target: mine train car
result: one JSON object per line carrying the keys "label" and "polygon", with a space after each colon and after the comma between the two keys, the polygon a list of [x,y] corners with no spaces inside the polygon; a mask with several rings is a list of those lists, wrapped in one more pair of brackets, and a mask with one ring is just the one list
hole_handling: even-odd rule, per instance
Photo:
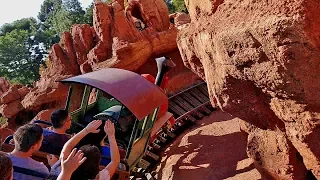
{"label": "mine train car", "polygon": [[[62,80],[60,82],[69,86],[69,90],[65,108],[71,113],[72,125],[68,133],[76,133],[83,129],[88,123],[95,119],[100,119],[104,121],[108,119],[112,120],[115,126],[117,143],[120,151],[121,161],[115,174],[111,179],[129,179],[130,173],[137,167],[148,168],[148,162],[142,159],[148,153],[149,157],[158,158],[147,149],[154,147],[154,142],[161,132],[168,135],[175,122],[173,115],[168,110],[168,98],[163,90],[159,86],[165,86],[166,74],[169,69],[175,66],[170,58],[162,57],[156,59],[158,67],[158,73],[156,79],[149,75],[140,75],[130,71],[113,68],[108,68],[77,76]],[[83,139],[79,144],[95,144],[101,142],[95,142],[101,139],[101,134],[90,134]],[[46,163],[46,152],[39,152],[34,157],[34,159],[42,161]],[[2,145],[2,151],[10,151],[14,147],[7,142]],[[103,162],[101,168],[110,161],[110,156],[103,156],[102,160]]]}

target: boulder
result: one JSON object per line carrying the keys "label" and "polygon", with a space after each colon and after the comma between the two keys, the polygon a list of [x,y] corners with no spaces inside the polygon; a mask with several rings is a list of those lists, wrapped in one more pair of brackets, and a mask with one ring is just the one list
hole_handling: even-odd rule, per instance
{"label": "boulder", "polygon": [[0,107],[0,114],[3,114],[1,115],[7,118],[12,118],[14,117],[20,112],[24,109],[20,102],[19,98],[18,100],[13,101],[7,104],[2,104]]}
{"label": "boulder", "polygon": [[56,110],[57,109],[45,109],[47,110],[43,110],[38,113],[32,120],[32,121],[37,120],[43,120],[47,122],[51,122],[51,116],[52,112]]}
{"label": "boulder", "polygon": [[[279,129],[290,145],[288,153],[296,150],[302,157],[307,170],[312,171],[314,176],[320,179],[320,153],[319,149],[320,143],[319,139],[320,101],[320,77],[318,71],[320,67],[320,40],[318,2],[313,0],[279,1],[275,0],[267,1],[246,0],[226,1],[221,0],[213,1],[208,0],[198,1],[185,0],[192,21],[181,29],[177,38],[178,46],[185,65],[205,80],[208,84],[211,101],[215,101],[222,110],[240,118],[262,130],[273,131],[277,133]],[[260,157],[265,161],[272,159],[276,162],[277,156]],[[274,172],[273,167],[266,166],[267,172]],[[293,170],[293,177],[300,177]],[[269,136],[262,137],[266,142]],[[278,172],[278,177],[282,177],[281,172]]]}
{"label": "boulder", "polygon": [[253,159],[255,164],[257,168],[261,172],[264,177],[268,177],[271,179],[292,180],[295,179],[306,179],[307,171],[303,163],[301,156],[293,146],[287,138],[285,133],[280,131],[264,130],[257,128],[250,132],[248,137],[247,152],[248,156]]}
{"label": "boulder", "polygon": [[113,44],[113,56],[112,58],[94,65],[93,64],[93,69],[96,70],[102,68],[106,68],[111,67],[124,69],[132,71],[135,71],[146,62],[151,55],[152,53],[152,48],[149,41],[145,40],[141,40],[133,43],[124,42],[122,41],[118,41],[115,37]]}
{"label": "boulder", "polygon": [[189,15],[185,13],[182,13],[179,12],[175,13],[169,15],[170,22],[174,24],[175,26],[176,27],[177,27],[187,24],[191,22],[191,19]]}
{"label": "boulder", "polygon": [[0,96],[8,90],[11,86],[10,82],[5,78],[4,77],[0,77]]}
{"label": "boulder", "polygon": [[[112,17],[111,13],[112,9],[112,6],[100,1],[95,3],[93,11],[93,26],[97,36],[98,37],[100,41],[104,42],[107,46],[108,48],[111,48],[112,41],[111,34],[111,29]],[[109,49],[110,52],[111,49]]]}
{"label": "boulder", "polygon": [[[71,66],[68,68],[72,70],[73,74],[78,74],[80,73],[79,69],[79,65],[77,60],[77,56],[74,49],[74,46],[73,44],[77,45],[79,46],[75,46],[75,47],[79,48],[81,42],[77,42],[73,43],[73,42],[72,36],[70,32],[64,32],[61,37],[60,44],[66,55]],[[77,30],[76,26],[73,26],[73,33],[79,35],[76,31],[80,29],[81,31],[81,28],[78,28]],[[85,42],[83,43],[86,43],[88,41],[90,42],[90,40],[84,40]],[[77,39],[79,41],[79,38],[78,36],[74,38]],[[79,37],[82,38],[83,39],[83,37]],[[81,56],[80,54],[79,56]]]}
{"label": "boulder", "polygon": [[25,97],[26,94],[30,92],[30,89],[28,87],[24,86],[20,88],[19,87],[18,91],[21,98]]}
{"label": "boulder", "polygon": [[169,18],[169,13],[167,5],[165,4],[163,0],[129,0],[128,3],[128,7],[126,8],[126,12],[131,11],[130,14],[135,17],[141,19],[146,25],[147,23],[147,27],[150,26],[155,30],[158,32],[160,32],[168,30],[170,25]]}
{"label": "boulder", "polygon": [[8,89],[10,90],[8,90],[4,93],[1,95],[0,100],[0,104],[6,104],[16,100],[20,99],[20,95],[18,90],[17,87],[13,86]]}
{"label": "boulder", "polygon": [[[93,47],[93,38],[92,31],[90,25],[86,24],[82,25],[76,24],[71,27],[71,33],[72,35],[74,52],[75,52],[78,65],[79,65],[83,64],[86,60],[87,62],[87,55],[89,52]],[[74,62],[71,60],[69,59],[70,62]],[[79,70],[79,66],[78,67]]]}

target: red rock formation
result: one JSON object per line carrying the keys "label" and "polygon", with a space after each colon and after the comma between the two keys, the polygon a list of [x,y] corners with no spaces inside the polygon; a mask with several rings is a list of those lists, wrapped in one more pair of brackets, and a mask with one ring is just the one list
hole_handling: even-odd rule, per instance
{"label": "red rock formation", "polygon": [[[298,157],[293,155],[296,151],[302,156],[303,162],[307,169],[312,171],[316,177],[320,179],[320,155],[319,146],[320,92],[319,70],[320,66],[319,35],[319,9],[315,0],[280,1],[273,0],[269,1],[242,0],[232,1],[219,0],[215,1],[206,0],[200,1],[186,0],[191,19],[191,23],[180,31],[178,37],[178,45],[185,65],[207,81],[212,102],[228,113],[239,117],[252,125],[247,129],[252,139],[260,137],[259,145],[268,142],[269,146],[259,146],[266,152],[272,152],[277,147],[284,143],[289,144],[286,151],[272,155],[268,154],[260,158],[262,163],[256,163],[263,169],[277,179],[299,179],[301,174],[294,171],[299,166],[289,162],[302,162]],[[260,134],[254,133],[256,129],[262,129],[267,133],[265,138]],[[282,137],[282,142],[275,142],[271,140],[277,134]],[[286,169],[294,169],[289,171],[274,171],[279,167]],[[248,154],[254,154],[255,150],[248,148]],[[276,164],[273,168],[270,161]]]}
{"label": "red rock formation", "polygon": [[30,92],[30,89],[29,88],[24,86],[24,87],[19,88],[18,91],[21,98],[26,97],[24,96]]}
{"label": "red rock formation", "polygon": [[[167,53],[177,49],[177,46],[175,40],[177,32],[176,28],[169,29],[169,21],[168,10],[164,2],[158,2],[158,0],[149,1],[143,0],[139,0],[137,1],[129,1],[128,6],[125,11],[120,4],[116,2],[108,5],[102,2],[96,3],[94,10],[94,26],[99,42],[88,54],[88,64],[90,64],[93,70],[110,67],[122,68],[128,70],[135,71],[145,63],[153,55],[157,55]],[[140,30],[135,27],[135,23],[145,24],[146,28],[142,30]]]}
{"label": "red rock formation", "polygon": [[6,138],[7,137],[10,135],[14,134],[14,131],[10,129],[6,128],[0,128],[0,143],[4,142],[4,141]]}
{"label": "red rock formation", "polygon": [[12,118],[18,114],[19,112],[23,110],[23,108],[20,102],[21,100],[21,96],[17,87],[19,86],[11,86],[6,92],[1,95],[0,100],[0,114],[3,116],[7,118]]}
{"label": "red rock formation", "polygon": [[56,110],[57,109],[45,109],[47,110],[43,110],[38,113],[33,119],[34,120],[43,120],[49,122],[51,122],[51,116],[52,112]]}
{"label": "red rock formation", "polygon": [[[60,43],[62,48],[64,49],[66,55],[70,62],[71,67],[70,65],[69,69],[73,69],[72,70],[74,74],[78,74],[80,73],[79,69],[79,65],[77,61],[77,55],[80,56],[82,55],[78,54],[76,55],[74,48],[79,48],[79,46],[80,42],[76,44],[78,44],[78,46],[74,45],[76,46],[73,45],[73,41],[71,33],[67,32],[64,32],[62,35]],[[81,29],[74,26],[72,28],[74,34],[79,34],[75,32],[74,31],[78,29]],[[79,36],[74,37],[78,39],[79,39]]]}
{"label": "red rock formation", "polygon": [[191,22],[190,16],[184,13],[176,12],[178,13],[170,14],[169,18],[171,22],[172,21],[173,21],[175,26],[179,28],[181,26],[187,24]]}
{"label": "red rock formation", "polygon": [[278,131],[264,130],[257,128],[249,134],[247,148],[248,156],[254,160],[256,164],[256,167],[261,168],[260,172],[264,173],[262,175],[271,179],[279,179],[283,180],[288,179],[305,179],[305,175],[306,169],[305,167],[298,157],[300,157],[297,151],[288,140],[284,132]]}
{"label": "red rock formation", "polygon": [[1,95],[0,100],[0,104],[6,104],[16,100],[20,99],[20,95],[17,87],[13,86],[9,88],[6,92]]}
{"label": "red rock formation", "polygon": [[72,35],[74,52],[75,52],[78,65],[80,65],[87,61],[87,55],[92,48],[93,46],[93,37],[91,27],[87,24],[83,25],[74,25],[71,27],[71,31]]}
{"label": "red rock formation", "polygon": [[0,107],[0,112],[4,117],[8,118],[12,118],[18,114],[19,112],[23,110],[23,105],[22,107],[21,103],[19,99],[16,100],[6,104],[2,104]]}
{"label": "red rock formation", "polygon": [[11,86],[10,82],[5,79],[6,78],[0,77],[0,96],[8,90]]}

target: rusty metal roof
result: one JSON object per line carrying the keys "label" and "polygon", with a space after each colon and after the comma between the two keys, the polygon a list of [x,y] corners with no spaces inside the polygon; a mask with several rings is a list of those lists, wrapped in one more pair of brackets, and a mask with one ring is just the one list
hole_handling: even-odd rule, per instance
{"label": "rusty metal roof", "polygon": [[109,94],[115,98],[119,101],[125,106],[140,120],[150,113],[156,108],[166,101],[168,101],[166,94],[157,86],[138,74],[133,72],[121,69],[113,68],[107,68],[77,76],[62,80],[58,81],[64,83],[79,83],[89,85],[93,87],[97,88]]}

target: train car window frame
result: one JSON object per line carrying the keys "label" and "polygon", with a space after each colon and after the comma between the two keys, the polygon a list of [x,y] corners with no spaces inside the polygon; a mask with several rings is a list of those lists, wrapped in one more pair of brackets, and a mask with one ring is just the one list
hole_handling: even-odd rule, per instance
{"label": "train car window frame", "polygon": [[148,121],[146,127],[145,132],[153,128],[154,122],[156,119],[157,113],[158,115],[159,108],[157,108],[152,114],[152,116],[150,112],[150,115],[147,116],[149,117],[147,121]]}
{"label": "train car window frame", "polygon": [[148,120],[149,115],[147,116],[140,121],[137,128],[137,130],[138,132],[140,127],[141,129],[141,131],[136,134],[134,142],[135,143],[140,140],[143,136],[145,132],[146,124]]}

